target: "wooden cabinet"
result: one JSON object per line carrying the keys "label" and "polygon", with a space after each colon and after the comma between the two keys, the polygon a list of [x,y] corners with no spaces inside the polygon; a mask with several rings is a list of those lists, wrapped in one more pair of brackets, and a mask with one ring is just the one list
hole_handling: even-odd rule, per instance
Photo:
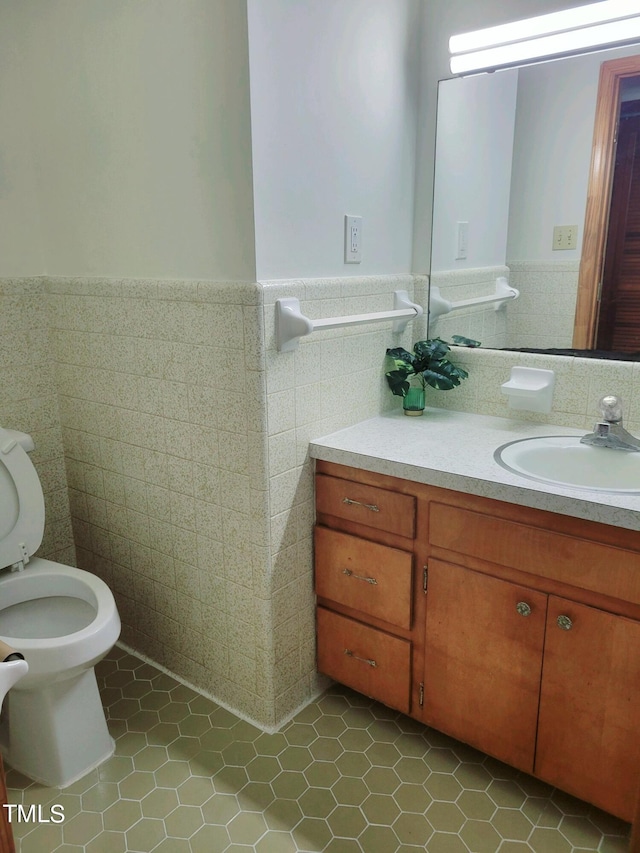
{"label": "wooden cabinet", "polygon": [[622,617],[555,596],[549,596],[535,768],[536,775],[568,792],[630,820],[633,815],[640,772],[640,622]]}
{"label": "wooden cabinet", "polygon": [[544,594],[452,564],[434,560],[429,565],[427,625],[425,659],[425,722],[531,774],[534,768],[538,702],[545,630],[546,598]]}
{"label": "wooden cabinet", "polygon": [[[8,810],[1,807],[0,824],[0,853],[15,853],[15,845],[11,825],[8,818]],[[8,802],[5,773],[1,755],[0,758],[0,806]]]}
{"label": "wooden cabinet", "polygon": [[640,533],[432,487],[318,461],[315,580],[318,603],[318,665],[321,672],[624,819],[633,820],[640,771]]}
{"label": "wooden cabinet", "polygon": [[421,669],[424,628],[424,598],[419,549],[414,548],[417,523],[415,496],[349,478],[318,474],[316,480],[316,506],[318,523],[315,529],[315,588],[318,601],[317,657],[319,671],[394,708],[421,718]]}
{"label": "wooden cabinet", "polygon": [[411,644],[407,640],[369,626],[357,620],[348,618],[323,607],[319,607],[317,612],[318,630],[318,665],[321,671],[365,694],[374,697],[385,704],[406,713],[410,711],[410,674]]}
{"label": "wooden cabinet", "polygon": [[318,512],[349,522],[355,522],[376,530],[389,532],[409,539],[413,538],[415,531],[416,500],[414,496],[399,493],[391,489],[385,489],[337,477],[331,477],[318,474],[316,478],[316,508]]}
{"label": "wooden cabinet", "polygon": [[385,620],[396,627],[410,629],[412,618],[412,591],[413,561],[411,552],[391,547],[326,528],[317,527],[315,533],[315,550],[321,570],[316,577],[316,592],[318,596],[328,599],[359,611],[367,616]]}
{"label": "wooden cabinet", "polygon": [[640,722],[640,623],[591,607],[463,568],[434,560],[430,566],[425,662],[425,722],[605,810],[631,819],[635,800],[635,786],[640,778],[640,750],[637,739]]}

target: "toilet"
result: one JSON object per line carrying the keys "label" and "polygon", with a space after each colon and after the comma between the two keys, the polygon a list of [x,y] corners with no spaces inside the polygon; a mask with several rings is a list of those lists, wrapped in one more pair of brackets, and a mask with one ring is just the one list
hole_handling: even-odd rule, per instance
{"label": "toilet", "polygon": [[113,646],[120,635],[120,620],[112,593],[101,579],[88,572],[38,557],[32,557],[42,542],[45,520],[44,498],[38,475],[27,453],[35,447],[30,435],[0,428],[0,639],[23,654],[28,664],[28,672],[7,694],[0,719],[0,750],[12,768],[49,787],[65,788],[113,755],[114,743],[109,734],[93,668]]}

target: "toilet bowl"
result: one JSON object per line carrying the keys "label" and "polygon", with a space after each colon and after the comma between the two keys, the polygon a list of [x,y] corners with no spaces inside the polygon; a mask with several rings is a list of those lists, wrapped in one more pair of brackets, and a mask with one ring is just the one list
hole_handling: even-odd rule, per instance
{"label": "toilet bowl", "polygon": [[29,666],[28,672],[7,694],[0,719],[0,749],[12,767],[39,782],[51,787],[65,788],[113,754],[114,745],[108,731],[96,681],[94,666],[112,647],[120,634],[120,621],[112,593],[102,580],[88,572],[41,558],[30,558],[41,543],[44,530],[44,501],[38,476],[26,452],[34,446],[26,434],[0,429],[0,639],[23,654]]}

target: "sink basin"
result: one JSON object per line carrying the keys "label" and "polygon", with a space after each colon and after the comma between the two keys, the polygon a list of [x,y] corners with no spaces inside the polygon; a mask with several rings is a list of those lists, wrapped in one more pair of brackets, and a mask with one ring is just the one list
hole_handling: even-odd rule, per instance
{"label": "sink basin", "polygon": [[640,452],[629,452],[580,444],[580,436],[544,436],[513,441],[499,447],[494,454],[495,460],[504,468],[516,474],[534,480],[567,487],[614,493],[640,494]]}

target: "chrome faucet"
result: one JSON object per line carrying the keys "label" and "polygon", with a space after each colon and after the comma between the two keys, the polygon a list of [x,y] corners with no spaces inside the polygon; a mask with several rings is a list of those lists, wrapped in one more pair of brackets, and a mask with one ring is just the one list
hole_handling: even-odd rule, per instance
{"label": "chrome faucet", "polygon": [[614,395],[607,395],[600,399],[599,403],[601,410],[601,420],[595,423],[593,432],[584,436],[580,439],[581,443],[618,450],[635,452],[640,450],[640,440],[631,435],[622,425],[622,400]]}

